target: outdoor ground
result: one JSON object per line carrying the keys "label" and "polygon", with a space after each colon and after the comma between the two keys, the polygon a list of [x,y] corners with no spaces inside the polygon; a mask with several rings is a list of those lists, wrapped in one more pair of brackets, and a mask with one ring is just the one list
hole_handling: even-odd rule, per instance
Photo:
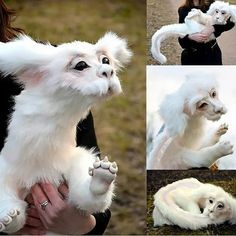
{"label": "outdoor ground", "polygon": [[145,188],[145,71],[146,59],[145,55],[146,29],[146,7],[145,0],[117,0],[113,1],[107,0],[69,0],[65,1],[47,0],[23,0],[19,1],[15,0],[10,0],[5,2],[17,11],[18,16],[15,22],[15,26],[23,28],[25,32],[34,38],[43,41],[48,41],[55,44],[77,40],[81,40],[94,42],[107,31],[113,31],[126,38],[134,54],[131,64],[120,73],[124,92],[122,95],[96,107],[93,112],[98,143],[103,155],[107,155],[117,162],[119,166],[119,170],[117,182],[116,195],[111,208],[112,218],[107,229],[106,234],[144,234],[145,230],[145,201],[146,197]]}
{"label": "outdoor ground", "polygon": [[187,171],[148,171],[147,176],[147,183],[148,181],[147,189],[147,234],[150,235],[234,235],[236,231],[236,225],[231,225],[227,223],[220,225],[216,226],[212,225],[205,229],[193,231],[189,230],[182,229],[177,226],[165,226],[153,228],[153,224],[152,213],[154,208],[153,203],[153,195],[162,187],[168,184],[181,179],[193,177],[204,183],[211,183],[222,187],[226,191],[230,193],[236,198],[236,171],[223,171],[211,172],[208,170],[189,170]]}
{"label": "outdoor ground", "polygon": [[[147,64],[151,65],[155,65],[160,64],[155,60],[154,60],[150,52],[151,42],[151,38],[154,33],[164,25],[172,24],[174,23],[178,23],[178,14],[177,10],[184,1],[182,0],[147,0]],[[219,44],[223,54],[223,65],[236,65],[236,26],[232,30],[223,33],[217,40]],[[166,39],[162,44],[161,50],[164,55],[166,55],[168,60],[166,64],[169,65],[180,65],[180,57],[182,49],[181,48],[176,37]],[[236,4],[236,0],[226,0],[232,4]]]}

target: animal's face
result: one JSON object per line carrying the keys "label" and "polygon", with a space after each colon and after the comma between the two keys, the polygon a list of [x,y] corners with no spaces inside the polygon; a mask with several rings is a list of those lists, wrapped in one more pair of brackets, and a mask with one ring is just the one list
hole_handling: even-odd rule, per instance
{"label": "animal's face", "polygon": [[222,115],[226,113],[227,111],[226,107],[224,105],[219,99],[217,90],[214,88],[211,89],[207,91],[199,91],[199,98],[196,103],[195,105],[196,107],[196,114],[199,114],[203,116],[209,120],[216,121],[220,119]]}
{"label": "animal's face", "polygon": [[6,74],[13,74],[17,75],[18,79],[25,84],[26,89],[34,89],[38,87],[42,91],[49,91],[50,94],[60,92],[71,95],[75,93],[85,96],[96,98],[100,98],[119,93],[122,91],[120,83],[116,72],[125,64],[130,60],[131,53],[127,47],[127,42],[113,33],[108,33],[94,44],[78,41],[62,44],[57,47],[47,44],[37,43],[27,36],[21,36],[17,40],[4,44],[0,44],[0,70]]}
{"label": "animal's face", "polygon": [[212,3],[207,13],[214,17],[213,18],[216,25],[217,24],[226,24],[228,19],[230,18],[233,13],[232,14],[231,7],[233,7],[229,5],[229,3],[218,1],[214,1],[216,2]]}
{"label": "animal's face", "polygon": [[225,198],[221,196],[221,197],[214,196],[214,194],[205,199],[205,206],[203,210],[203,214],[207,216],[215,223],[222,223],[232,218],[232,212],[231,207],[229,203]]}
{"label": "animal's face", "polygon": [[[79,91],[81,94],[102,97],[119,93],[122,91],[121,87],[120,82],[117,76],[117,70],[118,66],[116,65],[117,61],[108,49],[99,47],[98,46],[83,42],[74,42],[74,43],[62,45],[61,49],[65,54],[64,58],[69,60],[64,60],[61,69],[57,66],[61,58],[57,59],[53,61],[48,69],[49,69],[51,76],[49,83],[56,83],[51,86],[58,86],[64,89],[71,89],[75,91]],[[58,70],[55,74],[56,66]],[[58,49],[60,50],[60,45]]]}

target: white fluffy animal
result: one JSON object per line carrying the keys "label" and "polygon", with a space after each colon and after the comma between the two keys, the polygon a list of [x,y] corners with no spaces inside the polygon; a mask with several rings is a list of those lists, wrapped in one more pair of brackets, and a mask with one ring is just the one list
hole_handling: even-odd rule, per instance
{"label": "white fluffy animal", "polygon": [[[211,4],[209,10],[205,13],[198,9],[192,9],[186,17],[185,19],[185,23],[177,24],[173,24],[164,26],[157,30],[152,37],[151,52],[153,56],[156,60],[162,64],[166,63],[167,59],[160,51],[161,43],[169,37],[174,36],[184,37],[188,34],[192,34],[197,33],[202,31],[208,27],[216,24],[221,25],[226,24],[229,17],[232,22],[236,22],[236,5],[229,5],[229,3],[220,1],[216,1]],[[210,41],[215,39],[214,32],[206,42]]]}
{"label": "white fluffy animal", "polygon": [[154,196],[154,207],[153,214],[154,226],[171,225],[177,225],[182,228],[196,230],[207,226],[211,224],[221,224],[228,221],[232,224],[236,224],[236,200],[230,194],[226,192],[220,187],[210,184],[204,184],[193,178],[189,178],[173,182],[173,183],[161,188]]}
{"label": "white fluffy animal", "polygon": [[164,123],[164,130],[154,137],[152,141],[150,150],[147,156],[147,169],[185,169],[203,167],[209,167],[218,159],[222,157],[233,153],[233,146],[227,141],[223,141],[219,142],[220,137],[227,132],[228,126],[225,124],[220,125],[218,129],[213,133],[206,133],[205,125],[206,120],[215,121],[219,120],[222,115],[226,113],[226,109],[224,105],[218,98],[218,87],[217,82],[214,76],[210,74],[205,74],[198,72],[191,75],[188,75],[185,81],[179,89],[175,92],[166,96],[160,106],[159,113]]}
{"label": "white fluffy animal", "polygon": [[118,70],[129,61],[131,55],[125,40],[110,32],[93,44],[78,41],[62,44],[56,47],[35,42],[30,38],[23,35],[13,41],[6,43],[0,43],[0,71],[7,75],[15,75],[17,80],[25,85],[25,89],[16,99],[15,109],[8,128],[9,133],[0,157],[0,231],[12,233],[20,229],[25,224],[25,216],[26,204],[23,200],[25,195],[32,185],[38,182],[48,181],[58,186],[64,177],[68,182],[69,188],[69,203],[80,209],[91,213],[103,211],[110,206],[112,200],[115,177],[118,169],[116,163],[110,163],[106,157],[102,161],[91,152],[76,146],[75,141],[76,123],[85,117],[91,106],[115,94],[119,94],[122,90],[117,74]]}

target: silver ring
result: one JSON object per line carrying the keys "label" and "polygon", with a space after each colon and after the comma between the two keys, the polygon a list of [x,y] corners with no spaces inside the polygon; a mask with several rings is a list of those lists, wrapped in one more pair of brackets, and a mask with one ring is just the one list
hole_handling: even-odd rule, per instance
{"label": "silver ring", "polygon": [[40,203],[40,206],[42,210],[45,210],[46,206],[50,203],[48,202],[50,201],[46,200],[42,203]]}

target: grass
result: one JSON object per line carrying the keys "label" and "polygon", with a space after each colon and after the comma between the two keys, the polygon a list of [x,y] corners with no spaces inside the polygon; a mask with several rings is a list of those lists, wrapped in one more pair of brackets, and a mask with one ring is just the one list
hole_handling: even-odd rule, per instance
{"label": "grass", "polygon": [[5,1],[8,6],[16,10],[18,16],[14,24],[16,26],[24,29],[27,34],[31,35],[34,39],[38,39],[42,41],[49,41],[54,44],[76,40],[80,40],[96,42],[99,37],[108,31],[113,31],[127,39],[134,54],[131,64],[120,75],[122,82],[124,94],[96,107],[93,111],[98,142],[103,155],[108,155],[119,164],[119,171],[117,184],[116,197],[111,208],[112,214],[112,218],[105,234],[143,234],[145,227],[145,126],[145,70],[146,60],[145,56],[146,22],[146,9],[145,0],[116,0],[112,1],[106,0],[73,0],[63,1],[49,0],[35,1],[25,0],[20,1],[14,0]]}
{"label": "grass", "polygon": [[177,226],[170,226],[166,225],[161,227],[154,228],[153,225],[152,212],[154,207],[153,204],[153,196],[161,187],[165,186],[169,183],[182,179],[192,177],[196,178],[200,181],[204,183],[211,183],[222,187],[226,191],[230,193],[236,197],[236,171],[223,171],[211,172],[208,170],[189,170],[187,171],[148,171],[147,178],[148,185],[147,188],[147,234],[150,235],[234,235],[236,231],[236,225],[231,225],[227,223],[220,225],[215,226],[211,224],[208,228],[194,231],[182,229]]}

